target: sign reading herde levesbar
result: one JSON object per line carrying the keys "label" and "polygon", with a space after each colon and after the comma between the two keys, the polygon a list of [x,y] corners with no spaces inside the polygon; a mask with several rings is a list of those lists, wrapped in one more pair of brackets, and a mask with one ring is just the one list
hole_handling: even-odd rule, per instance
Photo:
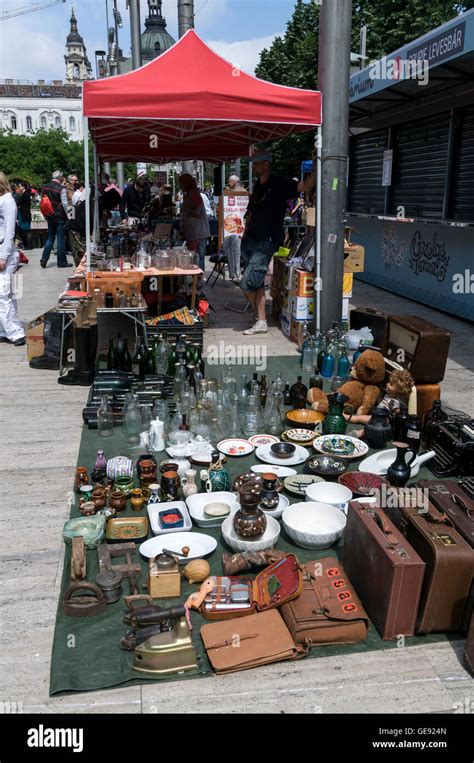
{"label": "sign reading herde levesbar", "polygon": [[406,56],[409,61],[416,60],[428,61],[430,67],[450,57],[454,54],[460,53],[464,50],[465,38],[465,30],[466,24],[464,20],[452,28],[435,36],[412,48],[408,48]]}

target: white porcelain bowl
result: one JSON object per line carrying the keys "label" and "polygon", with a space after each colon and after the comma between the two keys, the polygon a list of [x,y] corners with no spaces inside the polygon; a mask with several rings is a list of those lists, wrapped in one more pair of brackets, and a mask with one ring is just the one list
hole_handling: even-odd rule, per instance
{"label": "white porcelain bowl", "polygon": [[255,540],[246,540],[238,536],[235,532],[233,525],[233,521],[234,517],[231,515],[225,519],[222,525],[222,536],[229,547],[235,552],[248,551],[261,551],[272,548],[277,542],[281,529],[278,521],[271,516],[267,516],[267,526],[264,534]]}
{"label": "white porcelain bowl", "polygon": [[314,484],[310,484],[306,490],[305,495],[305,499],[307,502],[311,501],[329,504],[342,511],[346,512],[348,503],[353,498],[353,492],[346,487],[337,483],[331,482],[323,481]]}
{"label": "white porcelain bowl", "polygon": [[209,517],[205,515],[204,510],[205,506],[212,503],[221,502],[229,505],[231,509],[231,516],[238,510],[239,506],[235,493],[227,491],[219,491],[208,493],[199,493],[189,496],[186,500],[186,504],[189,510],[190,515],[194,522],[200,527],[219,527],[227,517]]}
{"label": "white porcelain bowl", "polygon": [[329,504],[305,501],[294,504],[285,509],[282,516],[282,523],[289,537],[300,547],[310,549],[322,549],[330,547],[339,541],[342,536],[346,523],[346,516],[342,511]]}

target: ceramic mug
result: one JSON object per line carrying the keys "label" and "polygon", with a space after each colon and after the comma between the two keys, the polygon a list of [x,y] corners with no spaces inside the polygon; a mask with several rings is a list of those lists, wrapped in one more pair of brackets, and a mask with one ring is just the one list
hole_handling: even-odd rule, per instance
{"label": "ceramic mug", "polygon": [[92,484],[88,484],[86,485],[81,485],[79,489],[80,499],[79,497],[80,502],[88,502],[92,500],[93,489],[94,489]]}
{"label": "ceramic mug", "polygon": [[353,493],[346,487],[337,483],[322,481],[308,485],[305,491],[305,501],[317,502],[331,505],[347,514],[348,503],[353,497]]}
{"label": "ceramic mug", "polygon": [[133,481],[130,477],[124,476],[116,478],[114,485],[114,491],[119,491],[123,493],[127,498],[134,486]]}

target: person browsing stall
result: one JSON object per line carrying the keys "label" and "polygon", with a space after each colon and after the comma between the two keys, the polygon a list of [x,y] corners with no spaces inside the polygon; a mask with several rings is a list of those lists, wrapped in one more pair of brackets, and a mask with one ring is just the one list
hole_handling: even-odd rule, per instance
{"label": "person browsing stall", "polygon": [[209,224],[205,206],[195,179],[189,173],[185,173],[180,176],[179,181],[180,188],[183,193],[183,200],[181,212],[181,230],[189,250],[198,252],[199,257],[199,266],[204,273],[205,267],[205,254],[210,232]]}
{"label": "person browsing stall", "polygon": [[315,184],[315,173],[311,173],[305,180],[300,182],[272,173],[271,169],[272,155],[266,151],[259,151],[251,157],[254,173],[257,178],[249,202],[245,220],[246,223],[241,245],[241,266],[245,269],[240,285],[252,307],[255,317],[255,325],[242,333],[249,335],[267,332],[264,279],[273,255],[283,243],[284,237],[283,224],[288,198],[295,198],[299,193],[311,191]]}
{"label": "person browsing stall", "polygon": [[128,185],[124,191],[120,201],[120,212],[122,223],[127,224],[128,217],[135,218],[141,218],[143,213],[144,208],[149,202],[151,197],[149,184],[145,175],[139,175],[136,179],[133,185]]}

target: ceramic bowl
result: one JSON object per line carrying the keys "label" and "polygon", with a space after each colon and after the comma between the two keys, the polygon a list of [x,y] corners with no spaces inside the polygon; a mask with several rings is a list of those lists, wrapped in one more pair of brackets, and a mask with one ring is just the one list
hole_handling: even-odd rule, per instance
{"label": "ceramic bowl", "polygon": [[318,455],[308,459],[305,465],[305,470],[312,474],[315,474],[322,477],[326,480],[335,480],[348,469],[349,463],[342,459],[331,456]]}
{"label": "ceramic bowl", "polygon": [[282,516],[282,523],[288,536],[300,547],[310,549],[321,549],[328,548],[338,542],[342,536],[346,523],[346,517],[343,512],[328,504],[316,502],[301,502],[292,505],[285,509]]}
{"label": "ceramic bowl", "polygon": [[338,483],[352,491],[353,495],[362,497],[371,496],[375,491],[379,491],[383,484],[388,484],[386,480],[376,475],[366,472],[348,472],[338,477]]}
{"label": "ceramic bowl", "polygon": [[317,429],[322,431],[322,423],[324,419],[324,415],[321,412],[310,409],[296,409],[289,411],[285,416],[292,426],[298,426],[310,429]]}
{"label": "ceramic bowl", "polygon": [[290,443],[280,442],[279,443],[275,443],[270,446],[271,453],[278,458],[285,459],[290,458],[294,455],[296,451],[296,446]]}
{"label": "ceramic bowl", "polygon": [[127,477],[132,478],[133,474],[133,463],[131,459],[123,456],[120,456],[109,459],[107,462],[107,476],[109,480],[114,481],[119,477]]}
{"label": "ceramic bowl", "polygon": [[224,520],[231,512],[231,504],[221,501],[211,501],[203,507],[204,517],[210,519],[220,519]]}
{"label": "ceramic bowl", "polygon": [[351,490],[344,486],[335,482],[328,482],[322,481],[308,486],[306,492],[305,499],[308,503],[310,501],[329,504],[342,511],[346,512],[348,503],[353,497]]}
{"label": "ceramic bowl", "polygon": [[295,428],[286,430],[282,434],[282,440],[288,442],[295,444],[300,444],[304,445],[312,443],[315,438],[317,434],[313,430],[301,428]]}
{"label": "ceramic bowl", "polygon": [[204,513],[204,507],[213,502],[221,502],[230,505],[231,509],[231,514],[233,514],[238,510],[239,506],[236,495],[229,491],[219,491],[210,493],[198,493],[187,497],[186,502],[190,515],[195,524],[201,527],[220,527],[225,517],[207,517]]}
{"label": "ceramic bowl", "polygon": [[236,535],[233,525],[234,516],[227,517],[222,524],[222,535],[227,545],[235,552],[248,551],[260,551],[273,548],[277,541],[280,533],[280,526],[278,521],[274,518],[266,513],[267,525],[264,534],[255,540],[245,540]]}

